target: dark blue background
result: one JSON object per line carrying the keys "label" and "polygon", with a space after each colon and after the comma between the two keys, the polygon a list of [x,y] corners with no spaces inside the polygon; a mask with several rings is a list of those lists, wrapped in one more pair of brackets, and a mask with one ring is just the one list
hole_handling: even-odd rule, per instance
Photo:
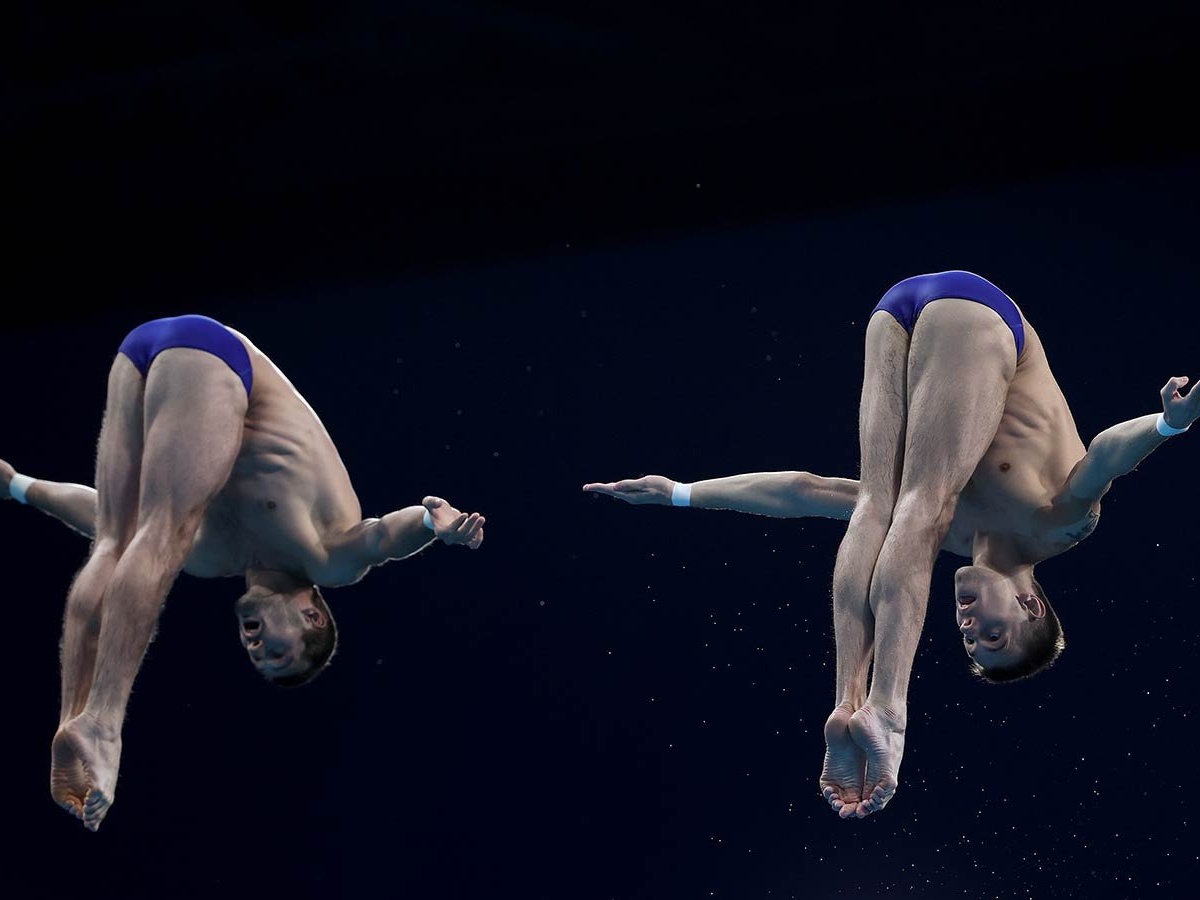
{"label": "dark blue background", "polygon": [[[57,646],[62,600],[87,544],[51,520],[10,504],[0,509],[9,615],[5,882],[17,897],[406,897],[419,898],[1180,897],[1199,875],[1189,796],[1194,754],[1195,438],[1175,438],[1111,490],[1096,535],[1037,573],[1063,619],[1069,646],[1058,665],[1032,682],[994,688],[971,680],[950,619],[951,556],[940,558],[910,698],[910,730],[899,792],[886,811],[863,822],[838,822],[816,790],[834,676],[829,584],[842,524],[623,505],[579,492],[583,482],[657,473],[684,480],[784,468],[853,477],[864,317],[885,288],[907,275],[954,267],[977,271],[1007,290],[1038,330],[1085,441],[1112,423],[1155,411],[1169,375],[1197,376],[1196,156],[1161,110],[1183,89],[1173,81],[1141,84],[1150,63],[1174,72],[1177,22],[1151,17],[1079,34],[1081,50],[1023,74],[965,53],[943,80],[926,54],[903,90],[886,65],[823,91],[825,118],[786,123],[763,112],[788,86],[748,87],[743,69],[784,14],[731,20],[706,7],[691,23],[692,49],[666,58],[702,70],[696,43],[742,40],[729,60],[728,106],[662,115],[653,147],[704,147],[688,160],[617,153],[636,127],[616,109],[572,133],[547,99],[565,89],[550,70],[518,72],[479,55],[426,99],[501,91],[510,105],[461,118],[462,130],[507,122],[511,156],[477,155],[479,194],[435,163],[450,145],[435,115],[376,137],[426,163],[426,180],[380,179],[382,149],[356,179],[349,154],[308,150],[294,164],[184,148],[190,114],[198,134],[227,119],[205,104],[148,106],[106,55],[80,56],[85,25],[123,33],[145,91],[179,85],[236,95],[237,80],[202,69],[132,4],[122,29],[107,18],[56,31],[31,11],[20,20],[60,67],[26,65],[8,129],[28,153],[9,215],[27,224],[13,246],[0,381],[8,387],[0,455],[31,476],[89,482],[108,366],[122,335],[148,316],[204,311],[242,330],[280,365],[325,421],[370,516],[437,494],[489,518],[480,552],[437,546],[327,595],[343,634],[333,668],[307,689],[283,692],[257,680],[236,640],[231,606],[241,582],[179,579],[129,705],[119,798],[99,834],[89,834],[50,803],[45,778],[58,701]],[[441,27],[419,3],[405,40],[430,48],[496,22],[560,49],[580,27],[595,40],[575,87],[603,81],[632,98],[669,91],[668,76],[616,51],[677,33],[666,12],[647,18],[645,31],[475,3]],[[235,66],[269,44],[277,55],[331,29],[326,18],[284,41],[280,22],[261,23],[208,57]],[[97,155],[66,150],[62,135],[87,118],[110,121]],[[971,142],[943,114],[917,126],[906,109],[953,110],[950,82],[965,95]],[[1100,70],[1139,95],[1079,93],[1071,108],[1053,103]],[[851,159],[836,150],[850,122],[872,140]],[[319,104],[305,128],[332,136],[343,123]],[[219,175],[277,170],[278,191]],[[368,69],[360,102],[374,108],[387,92]],[[139,136],[161,151],[161,171],[116,159],[150,156]],[[428,78],[434,63],[405,56],[395,70]],[[779,138],[827,149],[788,161]],[[344,30],[367,42],[372,5]],[[545,149],[547,123],[560,125],[560,154]],[[580,95],[584,110],[604,112],[599,89]],[[763,65],[787,66],[777,34]],[[1143,49],[1102,61],[1104,43]],[[276,85],[263,76],[242,86],[250,94]],[[182,170],[209,160],[198,186]],[[1028,36],[1054,44],[1055,22]],[[748,119],[729,112],[746,88]],[[93,163],[111,177],[86,188]],[[1012,153],[978,142],[989,131]],[[706,113],[712,141],[695,139]],[[523,97],[536,122],[514,114]],[[888,139],[906,121],[903,148]]]}

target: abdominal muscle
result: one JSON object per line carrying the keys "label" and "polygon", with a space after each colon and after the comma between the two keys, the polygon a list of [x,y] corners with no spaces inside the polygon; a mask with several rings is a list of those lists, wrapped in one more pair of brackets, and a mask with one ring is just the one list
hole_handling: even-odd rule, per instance
{"label": "abdominal muscle", "polygon": [[227,484],[208,507],[184,569],[197,577],[223,577],[243,574],[248,568],[259,567],[306,574],[320,569],[324,562],[325,535],[346,530],[362,520],[361,507],[336,447],[313,409],[271,361],[240,334],[250,353],[255,379],[244,430],[242,446]]}

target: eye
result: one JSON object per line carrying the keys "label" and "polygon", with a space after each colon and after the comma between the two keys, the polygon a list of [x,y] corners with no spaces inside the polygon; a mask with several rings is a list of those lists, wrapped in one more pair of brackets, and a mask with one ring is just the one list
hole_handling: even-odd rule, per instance
{"label": "eye", "polygon": [[994,642],[999,640],[1001,636],[999,632],[995,632],[988,636],[988,640]]}
{"label": "eye", "polygon": [[968,646],[973,646],[975,643],[974,639],[968,638],[964,638],[965,642]]}

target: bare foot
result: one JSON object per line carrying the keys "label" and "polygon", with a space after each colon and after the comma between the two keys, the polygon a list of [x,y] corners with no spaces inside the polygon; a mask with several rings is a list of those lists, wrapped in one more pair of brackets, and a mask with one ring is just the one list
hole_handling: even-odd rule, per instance
{"label": "bare foot", "polygon": [[853,739],[849,728],[854,712],[848,704],[840,704],[833,711],[827,720],[824,731],[827,748],[822,772],[819,781],[823,796],[833,809],[842,818],[855,817],[862,801],[866,755]]}
{"label": "bare foot", "polygon": [[120,736],[113,736],[90,717],[80,715],[61,725],[52,742],[51,794],[56,803],[80,820],[93,832],[97,831],[114,799],[121,749]]}
{"label": "bare foot", "polygon": [[856,812],[860,818],[883,809],[893,796],[898,785],[898,774],[903,755],[906,713],[897,713],[872,707],[868,701],[852,716],[849,725],[849,732],[855,744],[866,754],[866,769],[861,802]]}

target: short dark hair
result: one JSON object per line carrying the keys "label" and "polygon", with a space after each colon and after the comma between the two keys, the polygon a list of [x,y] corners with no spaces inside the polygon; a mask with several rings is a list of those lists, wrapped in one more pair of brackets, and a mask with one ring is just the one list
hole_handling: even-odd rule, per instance
{"label": "short dark hair", "polygon": [[306,628],[304,634],[304,648],[303,655],[309,664],[303,671],[277,678],[269,678],[272,684],[287,688],[298,687],[310,682],[326,668],[335,653],[338,640],[337,627],[333,617],[318,587],[314,585],[312,589],[312,603],[324,615],[327,625],[323,628]]}
{"label": "short dark hair", "polygon": [[1046,610],[1045,616],[1029,622],[1022,640],[1022,655],[1017,661],[1009,665],[986,668],[973,659],[970,666],[973,674],[990,683],[1002,683],[1016,681],[1031,677],[1050,667],[1057,659],[1066,645],[1061,622],[1047,599],[1040,583],[1034,577],[1032,581],[1035,594],[1040,599]]}

